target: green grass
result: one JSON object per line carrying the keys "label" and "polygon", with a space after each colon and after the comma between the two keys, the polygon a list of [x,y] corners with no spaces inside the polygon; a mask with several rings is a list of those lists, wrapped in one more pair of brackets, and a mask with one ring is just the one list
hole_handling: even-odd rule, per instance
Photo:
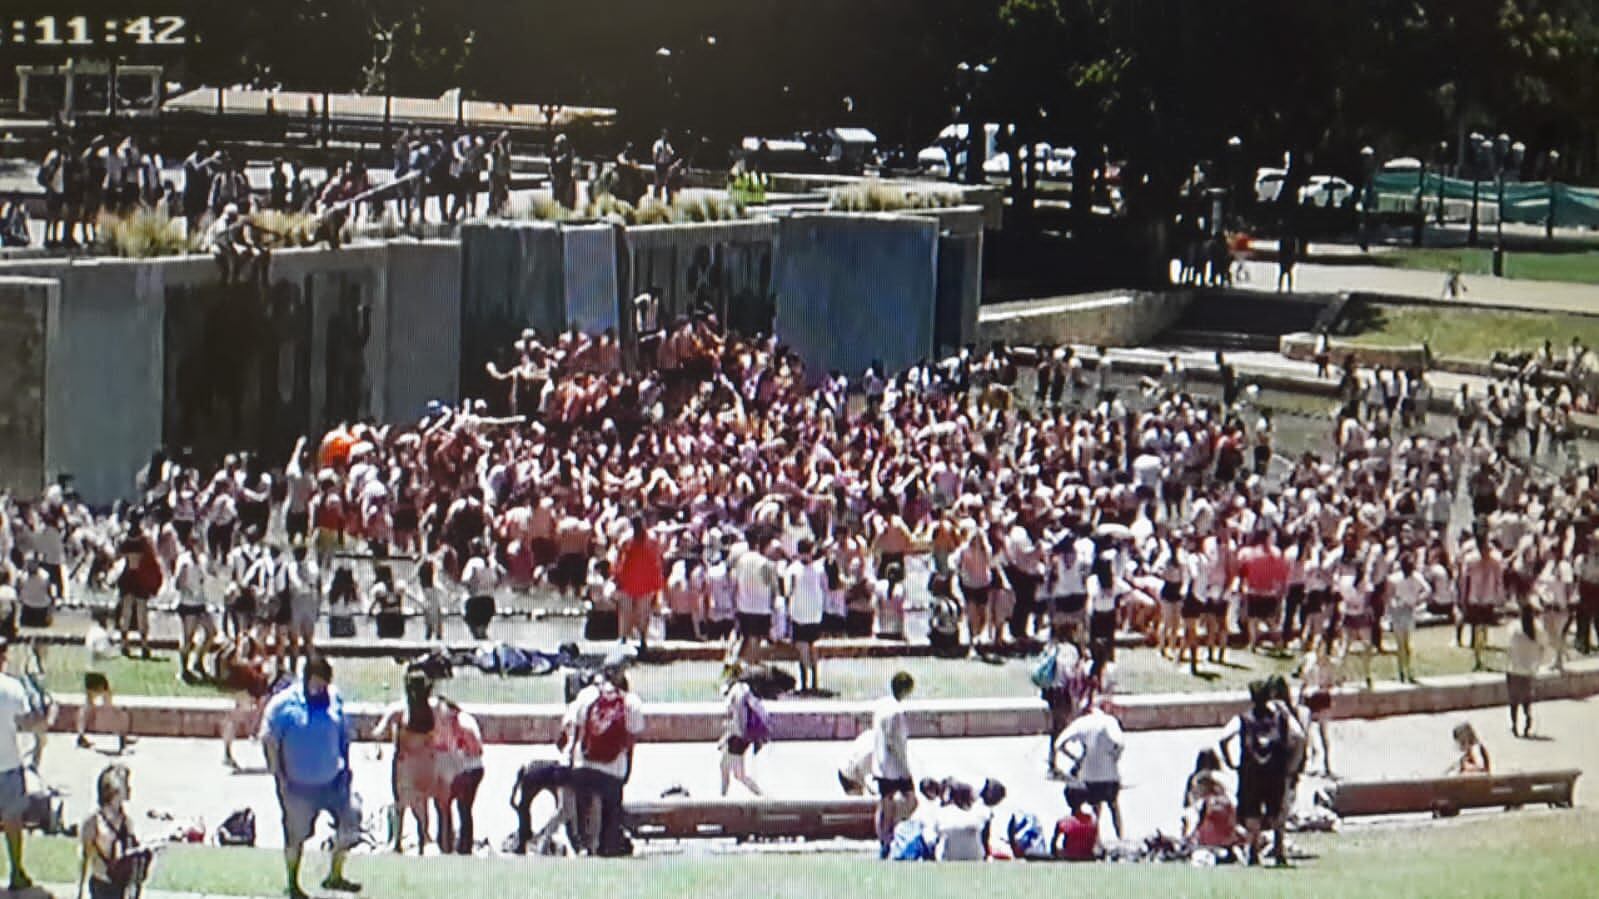
{"label": "green grass", "polygon": [[[1599,251],[1551,253],[1507,251],[1505,277],[1518,279],[1594,284],[1599,284]],[[1492,250],[1483,248],[1404,248],[1388,252],[1369,254],[1371,264],[1397,268],[1444,272],[1457,267],[1464,275],[1486,275],[1492,272]]]}
{"label": "green grass", "polygon": [[[903,669],[917,680],[917,699],[1028,697],[1037,695],[1029,680],[1032,660],[1018,657],[991,661],[918,657],[822,660],[820,671],[823,686],[847,700],[866,700],[881,696],[891,675]],[[1248,682],[1273,673],[1292,674],[1298,659],[1231,650],[1225,667],[1202,665],[1203,676],[1197,678],[1151,649],[1118,650],[1116,675],[1117,690],[1128,693],[1159,693],[1246,689]],[[637,665],[629,675],[635,688],[649,702],[713,701],[718,699],[721,667],[717,661]],[[459,701],[478,703],[561,703],[564,680],[558,675],[502,679],[459,668],[455,679],[440,690]],[[118,694],[218,697],[216,688],[177,682],[171,657],[154,661],[110,660],[105,669]],[[398,698],[402,667],[391,659],[336,658],[335,679],[346,696],[363,701],[387,701]],[[1470,653],[1453,646],[1453,628],[1430,628],[1419,631],[1415,641],[1417,675],[1422,678],[1469,671]],[[75,652],[55,649],[46,660],[47,685],[55,692],[81,691],[81,656]],[[1385,654],[1373,660],[1373,675],[1379,680],[1392,679],[1396,672],[1394,656]],[[1348,674],[1353,682],[1358,669],[1351,660]],[[779,663],[793,671],[792,663]]]}
{"label": "green grass", "polygon": [[[518,859],[356,857],[350,862],[349,874],[364,884],[363,897],[396,897],[416,895],[608,897],[648,895],[740,899],[813,899],[820,896],[914,896],[924,899],[986,895],[1049,895],[1059,893],[1069,877],[1072,894],[1126,896],[1242,897],[1296,895],[1356,899],[1378,896],[1578,896],[1591,894],[1594,850],[1599,847],[1599,814],[1587,809],[1552,813],[1485,813],[1453,821],[1364,828],[1338,835],[1302,834],[1295,841],[1305,855],[1291,870],[1251,869],[1233,866],[1200,869],[1184,864],[1093,864],[1065,867],[1040,863],[919,865],[881,863],[860,853],[659,856],[642,859],[565,861]],[[260,897],[282,894],[281,854],[267,850],[178,847],[166,853],[156,865],[148,888]],[[75,843],[62,837],[29,840],[29,866],[37,880],[69,883],[76,873]],[[325,860],[314,852],[307,861],[304,883],[314,885],[325,870]]]}
{"label": "green grass", "polygon": [[1537,350],[1547,340],[1552,341],[1557,352],[1563,353],[1573,336],[1579,338],[1585,345],[1594,346],[1599,339],[1599,317],[1561,314],[1494,311],[1458,307],[1418,306],[1374,303],[1348,309],[1339,327],[1339,339],[1375,346],[1413,346],[1426,342],[1434,356],[1485,360],[1498,350]]}

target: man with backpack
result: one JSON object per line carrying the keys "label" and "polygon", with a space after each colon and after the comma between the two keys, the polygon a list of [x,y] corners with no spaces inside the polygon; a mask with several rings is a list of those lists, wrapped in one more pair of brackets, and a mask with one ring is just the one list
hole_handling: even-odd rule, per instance
{"label": "man with backpack", "polygon": [[[645,718],[641,699],[629,690],[625,672],[625,658],[616,653],[606,659],[597,680],[579,692],[565,713],[559,744],[573,767],[571,780],[577,796],[579,844],[597,855],[607,857],[629,854],[622,836],[622,789],[631,772],[633,746],[644,730]],[[599,807],[599,827],[597,836],[591,831],[592,806],[597,800]]]}
{"label": "man with backpack", "polygon": [[[1258,681],[1250,685],[1251,708],[1235,718],[1222,738],[1219,748],[1227,765],[1238,770],[1238,815],[1243,819],[1248,836],[1249,865],[1259,865],[1259,836],[1264,823],[1274,829],[1273,857],[1279,866],[1286,865],[1283,826],[1285,818],[1283,804],[1293,745],[1303,743],[1305,736],[1297,720],[1278,704],[1273,703],[1266,682]],[[1234,739],[1240,744],[1240,756],[1236,763],[1229,748]]]}

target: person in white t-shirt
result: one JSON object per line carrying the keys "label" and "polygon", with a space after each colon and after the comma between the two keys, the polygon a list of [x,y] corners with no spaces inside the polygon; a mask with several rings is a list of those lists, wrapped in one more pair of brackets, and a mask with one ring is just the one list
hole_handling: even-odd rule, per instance
{"label": "person in white t-shirt", "polygon": [[734,582],[738,635],[730,647],[730,656],[748,663],[757,662],[761,645],[771,638],[772,617],[780,584],[774,557],[778,552],[776,541],[771,541],[762,551],[749,546],[735,547],[732,554],[731,577]]}
{"label": "person in white t-shirt", "polygon": [[18,731],[37,729],[45,724],[45,714],[32,703],[27,690],[19,679],[5,670],[9,641],[0,639],[0,832],[4,833],[11,871],[8,889],[14,893],[31,889],[32,882],[23,865],[23,818],[28,806],[23,760],[18,742]]}
{"label": "person in white t-shirt", "polygon": [[987,857],[987,848],[984,843],[984,833],[990,822],[990,814],[986,807],[978,804],[972,787],[965,783],[956,783],[950,787],[946,804],[934,813],[932,823],[934,858],[939,861],[981,861]]}
{"label": "person in white t-shirt", "polygon": [[1095,817],[1100,817],[1100,805],[1109,805],[1114,830],[1118,839],[1122,838],[1123,832],[1119,802],[1120,783],[1119,763],[1126,743],[1121,725],[1112,713],[1113,705],[1109,699],[1102,697],[1089,711],[1072,722],[1059,740],[1063,752],[1076,759],[1075,772],[1083,784],[1082,801],[1092,806]]}
{"label": "person in white t-shirt", "polygon": [[815,692],[819,689],[815,643],[821,634],[823,616],[827,599],[827,574],[824,560],[816,557],[814,543],[807,538],[797,544],[797,559],[789,564],[786,574],[788,613],[793,626],[793,639],[799,655],[800,667],[800,693]]}
{"label": "person in white t-shirt", "polygon": [[904,703],[914,690],[914,679],[909,673],[900,671],[890,679],[890,695],[881,698],[873,707],[872,720],[873,748],[871,771],[877,786],[878,803],[875,822],[880,846],[880,857],[887,858],[895,828],[916,808],[915,785],[910,769],[908,749],[908,725]]}

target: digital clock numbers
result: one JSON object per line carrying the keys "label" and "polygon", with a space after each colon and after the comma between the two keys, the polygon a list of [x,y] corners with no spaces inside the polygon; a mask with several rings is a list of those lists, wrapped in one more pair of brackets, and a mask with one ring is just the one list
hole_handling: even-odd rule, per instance
{"label": "digital clock numbers", "polygon": [[121,45],[138,46],[183,46],[194,40],[188,33],[186,17],[180,16],[142,16],[93,22],[86,16],[61,17],[47,15],[30,21],[12,20],[8,30],[0,26],[0,42],[16,46],[49,47],[101,47]]}

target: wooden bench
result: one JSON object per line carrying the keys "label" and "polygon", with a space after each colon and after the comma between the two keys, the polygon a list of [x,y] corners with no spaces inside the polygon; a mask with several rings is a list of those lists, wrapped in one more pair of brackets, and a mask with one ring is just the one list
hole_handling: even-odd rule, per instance
{"label": "wooden bench", "polygon": [[1575,783],[1582,772],[1571,769],[1563,770],[1483,775],[1463,775],[1425,779],[1369,782],[1342,782],[1328,790],[1328,806],[1340,817],[1426,812],[1438,817],[1449,817],[1466,808],[1502,807],[1508,810],[1528,804],[1546,804],[1553,808],[1569,808],[1573,804]]}
{"label": "wooden bench", "polygon": [[635,839],[683,839],[706,838],[825,840],[838,838],[866,840],[875,839],[875,799],[868,797],[841,797],[822,800],[759,799],[659,800],[626,803],[624,809],[627,826]]}

